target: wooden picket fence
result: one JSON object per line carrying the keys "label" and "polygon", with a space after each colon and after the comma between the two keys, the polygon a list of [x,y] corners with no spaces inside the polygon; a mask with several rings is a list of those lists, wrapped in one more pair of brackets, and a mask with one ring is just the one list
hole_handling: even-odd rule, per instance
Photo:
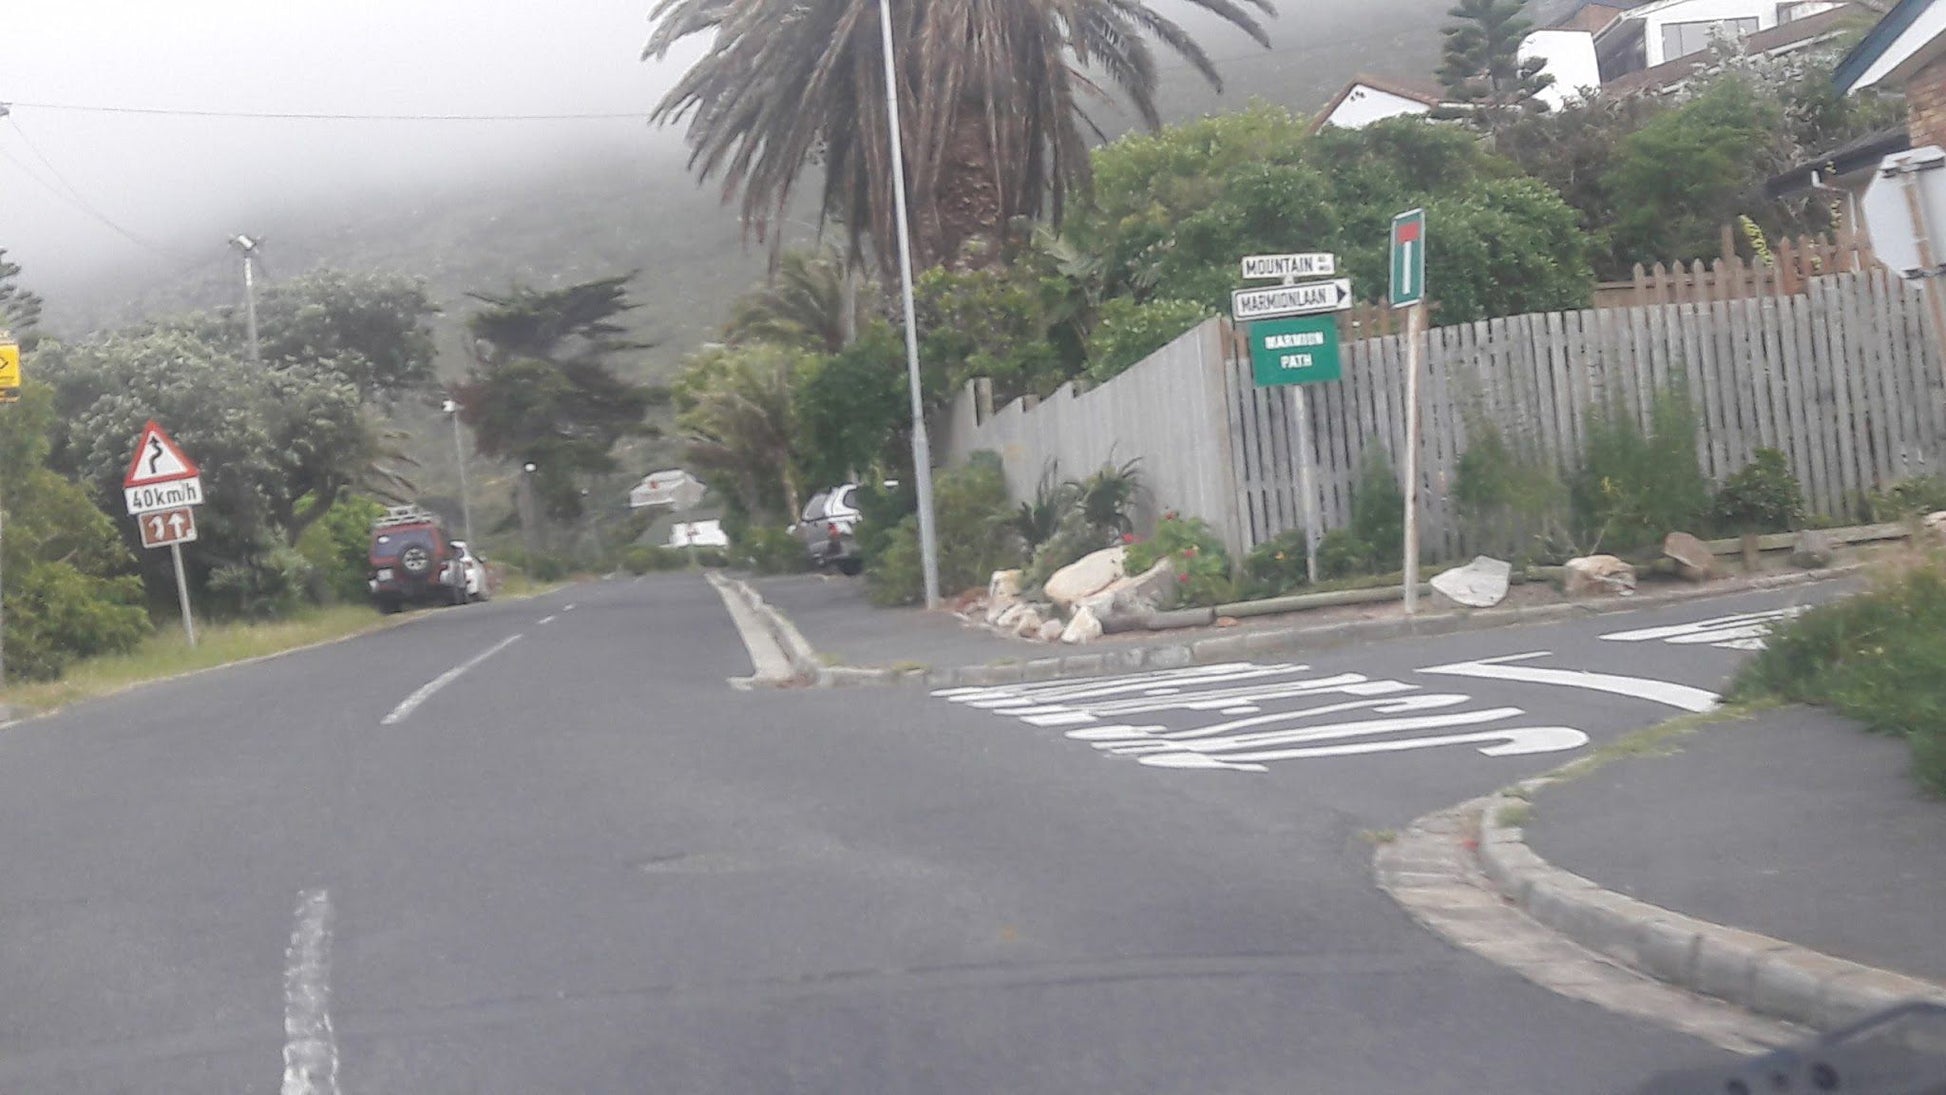
{"label": "wooden picket fence", "polygon": [[1868,269],[1876,264],[1870,249],[1849,230],[1830,235],[1782,240],[1772,248],[1768,259],[1743,257],[1735,247],[1731,228],[1724,228],[1723,253],[1715,260],[1634,266],[1631,279],[1598,283],[1592,294],[1590,307],[1600,309],[1752,298],[1780,294],[1803,294],[1814,278]]}
{"label": "wooden picket fence", "polygon": [[[1430,545],[1449,557],[1463,549],[1452,494],[1459,458],[1467,444],[1463,407],[1471,405],[1566,472],[1576,466],[1583,446],[1587,408],[1618,401],[1647,421],[1655,391],[1674,382],[1686,385],[1699,420],[1698,453],[1705,475],[1720,483],[1765,446],[1784,451],[1813,511],[1834,518],[1849,514],[1862,494],[1902,478],[1939,470],[1946,455],[1946,376],[1928,331],[1923,294],[1880,268],[1805,278],[1788,292],[1728,296],[1724,282],[1668,302],[1509,317],[1431,330],[1422,381],[1422,518]],[[1393,334],[1346,343],[1342,382],[1310,386],[1308,404],[1316,489],[1325,528],[1343,527],[1351,518],[1351,496],[1364,450],[1379,445],[1399,468],[1404,444],[1404,337]],[[1232,453],[1237,480],[1237,540],[1246,548],[1301,524],[1292,390],[1253,386],[1246,349],[1232,339],[1228,375]]]}

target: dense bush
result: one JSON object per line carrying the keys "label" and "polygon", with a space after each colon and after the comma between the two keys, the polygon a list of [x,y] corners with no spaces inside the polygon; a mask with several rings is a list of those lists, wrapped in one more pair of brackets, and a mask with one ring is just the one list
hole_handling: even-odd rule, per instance
{"label": "dense bush", "polygon": [[685,549],[656,545],[637,544],[629,547],[622,554],[619,561],[622,569],[633,575],[641,575],[649,573],[682,569],[688,565],[689,557]]}
{"label": "dense bush", "polygon": [[311,580],[320,593],[344,603],[364,602],[369,593],[371,524],[385,512],[383,504],[363,496],[348,496],[341,499],[300,537],[297,549],[312,569]]}
{"label": "dense bush", "polygon": [[1458,462],[1452,494],[1466,551],[1522,562],[1557,556],[1568,494],[1551,466],[1522,443],[1510,442],[1500,428],[1475,409],[1465,413],[1467,445]]}
{"label": "dense bush", "polygon": [[1905,479],[1868,495],[1862,506],[1864,519],[1877,522],[1889,522],[1932,513],[1946,508],[1946,476],[1936,474]]}
{"label": "dense bush", "polygon": [[794,534],[782,528],[753,526],[743,529],[732,540],[730,556],[738,565],[762,574],[798,573],[811,568],[805,543]]}
{"label": "dense bush", "polygon": [[1376,568],[1372,546],[1347,527],[1328,531],[1320,540],[1317,551],[1319,573],[1321,580],[1333,580],[1373,573]]}
{"label": "dense bush", "polygon": [[[999,459],[992,453],[975,453],[967,465],[940,473],[933,486],[940,589],[944,597],[972,588],[985,588],[993,571],[1019,565],[1021,552]],[[867,561],[866,573],[871,600],[884,605],[914,604],[924,600],[924,585],[917,516],[901,518],[876,557]]]}
{"label": "dense bush", "polygon": [[1112,379],[1200,324],[1213,313],[1201,303],[1170,298],[1158,298],[1138,303],[1127,297],[1115,297],[1103,303],[1090,343],[1086,375],[1097,382]]}
{"label": "dense bush", "polygon": [[6,671],[15,678],[51,680],[77,659],[132,650],[153,629],[142,606],[143,594],[140,580],[132,576],[104,579],[87,575],[66,560],[34,562],[6,573]]}
{"label": "dense bush", "polygon": [[1588,550],[1624,552],[1656,546],[1669,531],[1695,531],[1709,513],[1709,492],[1696,455],[1696,418],[1684,383],[1678,378],[1656,395],[1649,432],[1644,433],[1634,414],[1620,402],[1587,411],[1585,448],[1583,462],[1571,491],[1576,538]]}
{"label": "dense bush", "polygon": [[1405,496],[1387,453],[1375,445],[1367,447],[1361,459],[1359,479],[1353,490],[1351,531],[1369,550],[1371,569],[1381,572],[1396,570],[1402,566],[1403,552]]}
{"label": "dense bush", "polygon": [[1912,745],[1915,777],[1934,792],[1946,796],[1946,676],[1939,671],[1946,662],[1946,563],[1936,556],[1927,563],[1881,579],[1870,592],[1815,609],[1775,629],[1762,652],[1744,667],[1734,682],[1731,695],[1740,699],[1767,697],[1826,704],[1876,730],[1904,735]]}
{"label": "dense bush", "polygon": [[1231,565],[1225,548],[1204,520],[1197,518],[1183,519],[1171,511],[1163,516],[1153,537],[1131,544],[1124,560],[1125,573],[1142,574],[1166,558],[1171,564],[1176,578],[1174,605],[1211,606],[1234,599],[1235,590],[1230,577]]}
{"label": "dense bush", "polygon": [[1023,533],[1044,531],[1049,514],[1055,514],[1053,532],[1029,551],[1024,587],[1038,588],[1058,570],[1100,549],[1132,541],[1133,509],[1144,491],[1138,460],[1119,465],[1105,464],[1091,475],[1050,488],[1050,475],[1045,472],[1033,506],[1023,505],[1014,517],[1014,527]]}
{"label": "dense bush", "polygon": [[1716,521],[1724,531],[1734,533],[1765,533],[1791,531],[1803,522],[1803,502],[1798,482],[1791,472],[1785,455],[1777,449],[1764,448],[1756,450],[1752,461],[1729,478],[1717,493],[1714,505]]}
{"label": "dense bush", "polygon": [[1256,546],[1246,557],[1242,566],[1244,583],[1240,593],[1246,598],[1266,598],[1280,595],[1308,583],[1307,543],[1305,530],[1300,528],[1287,531]]}
{"label": "dense bush", "polygon": [[315,603],[311,595],[316,587],[314,565],[296,548],[277,546],[242,560],[217,566],[210,573],[206,586],[209,610],[213,615],[262,620],[281,618],[292,614],[307,603]]}

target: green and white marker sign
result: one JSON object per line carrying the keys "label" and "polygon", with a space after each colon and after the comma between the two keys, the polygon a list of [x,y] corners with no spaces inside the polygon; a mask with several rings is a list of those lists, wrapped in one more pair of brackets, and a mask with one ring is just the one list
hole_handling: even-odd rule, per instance
{"label": "green and white marker sign", "polygon": [[1248,337],[1255,383],[1259,386],[1268,386],[1333,381],[1341,378],[1339,342],[1335,318],[1331,314],[1256,321],[1249,323]]}

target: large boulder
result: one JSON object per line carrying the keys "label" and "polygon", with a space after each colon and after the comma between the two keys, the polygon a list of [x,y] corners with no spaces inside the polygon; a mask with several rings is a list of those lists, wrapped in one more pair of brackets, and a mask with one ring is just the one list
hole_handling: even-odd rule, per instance
{"label": "large boulder", "polygon": [[1032,604],[1022,604],[1013,626],[1013,632],[1023,638],[1037,638],[1046,619]]}
{"label": "large boulder", "polygon": [[1103,633],[1103,626],[1089,607],[1083,606],[1078,608],[1059,636],[1061,642],[1067,644],[1079,644],[1088,642],[1100,637]]}
{"label": "large boulder", "polygon": [[986,619],[989,624],[995,624],[1006,611],[1019,602],[1021,593],[1022,571],[1018,569],[995,571],[988,586]]}
{"label": "large boulder", "polygon": [[1110,613],[1135,611],[1143,615],[1161,606],[1176,586],[1174,568],[1170,559],[1162,558],[1141,574],[1124,576],[1076,603],[1075,608],[1088,607],[1104,623]]}
{"label": "large boulder", "polygon": [[1045,619],[1035,637],[1044,642],[1052,643],[1062,638],[1067,626],[1059,617]]}
{"label": "large boulder", "polygon": [[1124,575],[1125,547],[1117,546],[1096,551],[1057,571],[1046,581],[1044,588],[1045,597],[1061,609],[1068,610],[1076,603],[1106,588]]}
{"label": "large boulder", "polygon": [[1791,563],[1795,566],[1806,569],[1819,569],[1829,566],[1835,557],[1835,550],[1830,537],[1819,531],[1806,529],[1798,533],[1793,544]]}
{"label": "large boulder", "polygon": [[1569,559],[1564,566],[1564,590],[1570,596],[1583,596],[1591,593],[1629,595],[1634,592],[1636,581],[1634,567],[1613,555],[1594,555]]}
{"label": "large boulder", "polygon": [[1007,607],[997,616],[992,619],[993,625],[1004,631],[1012,631],[1016,630],[1023,615],[1031,611],[1030,607],[1027,603],[1017,601]]}
{"label": "large boulder", "polygon": [[1491,607],[1504,599],[1508,592],[1511,570],[1509,563],[1484,556],[1477,556],[1471,563],[1444,571],[1431,579],[1430,583],[1434,590],[1458,604],[1467,607]]}
{"label": "large boulder", "polygon": [[1923,518],[1923,523],[1937,542],[1946,543],[1946,510],[1932,512]]}
{"label": "large boulder", "polygon": [[1677,575],[1687,581],[1698,582],[1706,581],[1714,576],[1715,557],[1706,543],[1694,535],[1684,532],[1671,532],[1665,539],[1662,547],[1663,555],[1674,562]]}

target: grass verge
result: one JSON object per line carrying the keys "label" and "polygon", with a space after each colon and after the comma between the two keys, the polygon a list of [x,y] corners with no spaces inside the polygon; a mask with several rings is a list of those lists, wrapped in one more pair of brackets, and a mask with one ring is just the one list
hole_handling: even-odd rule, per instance
{"label": "grass verge", "polygon": [[[0,700],[16,717],[44,713],[82,700],[119,692],[135,685],[332,641],[403,624],[413,615],[380,616],[368,605],[328,605],[282,621],[197,624],[198,645],[192,650],[177,623],[168,621],[131,653],[89,659],[73,664],[59,680],[20,683],[0,690]],[[508,579],[497,593],[498,599],[517,600],[552,592],[567,583],[542,583]]]}
{"label": "grass verge", "polygon": [[1904,736],[1910,744],[1914,779],[1934,794],[1946,796],[1946,558],[1934,553],[1908,557],[1884,568],[1866,593],[1814,609],[1774,630],[1766,649],[1745,666],[1733,683],[1730,695],[1737,699],[1799,702],[1826,705],[1862,723],[1871,730]]}

